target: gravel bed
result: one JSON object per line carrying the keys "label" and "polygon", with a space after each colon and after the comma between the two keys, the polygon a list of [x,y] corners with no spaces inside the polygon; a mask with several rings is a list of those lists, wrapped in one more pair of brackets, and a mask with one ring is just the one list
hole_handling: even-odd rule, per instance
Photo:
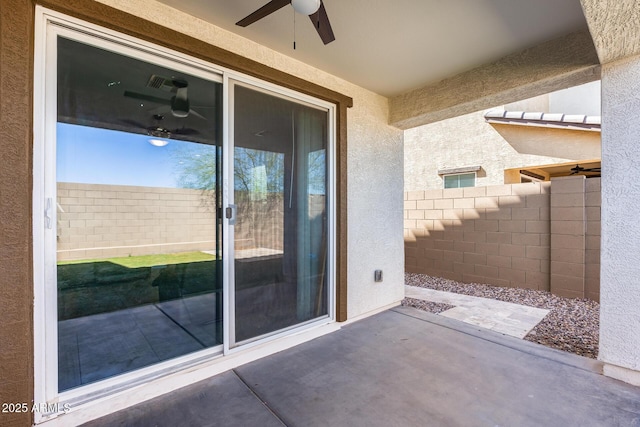
{"label": "gravel bed", "polygon": [[455,307],[448,304],[434,302],[411,298],[405,298],[401,305],[415,308],[432,313],[437,314]]}
{"label": "gravel bed", "polygon": [[[598,350],[599,326],[599,303],[588,299],[573,299],[557,296],[545,291],[516,288],[508,288],[476,283],[466,284],[447,279],[420,274],[405,273],[405,285],[415,286],[467,295],[487,298],[540,308],[549,309],[550,313],[523,339],[557,349],[591,358],[597,358]],[[407,305],[427,311],[434,312],[429,309],[429,304],[421,306],[412,304],[413,299],[405,298],[402,305]],[[435,313],[445,311],[441,309]]]}

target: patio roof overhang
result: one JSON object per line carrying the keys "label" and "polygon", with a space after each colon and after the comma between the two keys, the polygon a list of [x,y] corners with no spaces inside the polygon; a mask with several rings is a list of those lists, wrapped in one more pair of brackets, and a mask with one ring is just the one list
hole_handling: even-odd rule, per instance
{"label": "patio roof overhang", "polygon": [[597,132],[601,131],[601,116],[573,115],[558,114],[537,112],[511,111],[492,110],[484,114],[486,122],[493,124],[503,124],[519,126],[548,127],[547,128],[590,131]]}
{"label": "patio roof overhang", "polygon": [[157,0],[162,3],[191,14],[229,31],[382,95],[389,99],[389,123],[402,130],[600,79],[599,59],[580,2],[575,0],[529,2],[521,0],[502,3],[498,6],[478,8],[477,2],[444,3],[431,0],[405,0],[401,2],[372,4],[364,0],[354,0],[347,3],[326,0],[326,7],[337,40],[324,47],[311,26],[303,24],[295,26],[298,50],[292,48],[292,28],[295,24],[290,10],[283,9],[245,28],[235,27],[234,22],[261,6],[261,2],[212,0],[206,3],[193,0]]}
{"label": "patio roof overhang", "polygon": [[[569,162],[541,165],[531,165],[515,168],[505,169],[505,183],[520,183],[520,174],[541,181],[548,181],[552,178],[563,177],[575,175],[583,175],[588,178],[595,177],[600,177],[601,159],[591,159],[589,160],[580,160]],[[577,170],[579,166],[585,171]],[[598,171],[593,171],[593,169],[598,169]]]}
{"label": "patio roof overhang", "polygon": [[573,86],[600,79],[600,68],[597,55],[589,32],[585,30],[568,35],[510,55],[447,79],[392,98],[390,104],[390,123],[402,129],[410,128],[540,95]]}

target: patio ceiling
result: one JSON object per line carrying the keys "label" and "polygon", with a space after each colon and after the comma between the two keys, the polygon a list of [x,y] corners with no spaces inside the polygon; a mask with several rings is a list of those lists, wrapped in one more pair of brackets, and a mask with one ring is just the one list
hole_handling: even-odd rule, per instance
{"label": "patio ceiling", "polygon": [[265,0],[158,0],[163,3],[356,84],[380,94],[390,97],[433,84],[444,79],[495,61],[506,56],[577,31],[586,30],[587,26],[579,0],[397,0],[393,1],[349,0],[323,0],[331,22],[337,40],[324,46],[307,17],[297,15],[295,28],[297,49],[293,50],[294,18],[293,9],[288,6],[245,28],[238,27],[234,23],[268,2]]}

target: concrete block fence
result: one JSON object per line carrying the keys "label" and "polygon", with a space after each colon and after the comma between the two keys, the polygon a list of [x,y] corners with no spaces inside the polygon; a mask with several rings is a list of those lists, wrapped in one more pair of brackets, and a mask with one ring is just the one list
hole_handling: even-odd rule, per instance
{"label": "concrete block fence", "polygon": [[406,192],[404,213],[405,267],[406,272],[422,273],[469,283],[473,282],[550,291],[561,296],[599,299],[600,219],[600,178],[586,178],[582,176],[555,178],[550,182],[517,184],[469,188],[416,191]]}
{"label": "concrete block fence", "polygon": [[[57,183],[57,257],[59,261],[133,256],[198,251],[215,251],[218,229],[215,210],[215,193],[189,189],[70,183]],[[240,208],[235,228],[235,245],[238,250],[258,248],[283,249],[283,220],[284,202],[281,194],[268,195],[264,200],[252,201],[250,195],[242,192],[236,192],[236,202]],[[310,210],[315,214],[324,207],[324,196],[313,196],[310,201]]]}
{"label": "concrete block fence", "polygon": [[214,196],[205,194],[200,190],[71,183],[57,183],[57,255],[58,261],[144,255],[216,249],[216,225]]}

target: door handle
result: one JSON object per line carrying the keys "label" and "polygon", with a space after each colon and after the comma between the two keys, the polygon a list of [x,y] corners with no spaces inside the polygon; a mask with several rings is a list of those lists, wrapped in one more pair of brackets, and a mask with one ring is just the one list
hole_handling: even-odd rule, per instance
{"label": "door handle", "polygon": [[236,223],[237,205],[234,204],[230,204],[225,210],[225,216],[228,220],[229,221],[229,225],[235,225]]}
{"label": "door handle", "polygon": [[52,198],[48,198],[46,199],[44,215],[45,213],[45,224],[47,229],[51,229],[52,227],[52,219],[53,219],[51,210],[52,208]]}

